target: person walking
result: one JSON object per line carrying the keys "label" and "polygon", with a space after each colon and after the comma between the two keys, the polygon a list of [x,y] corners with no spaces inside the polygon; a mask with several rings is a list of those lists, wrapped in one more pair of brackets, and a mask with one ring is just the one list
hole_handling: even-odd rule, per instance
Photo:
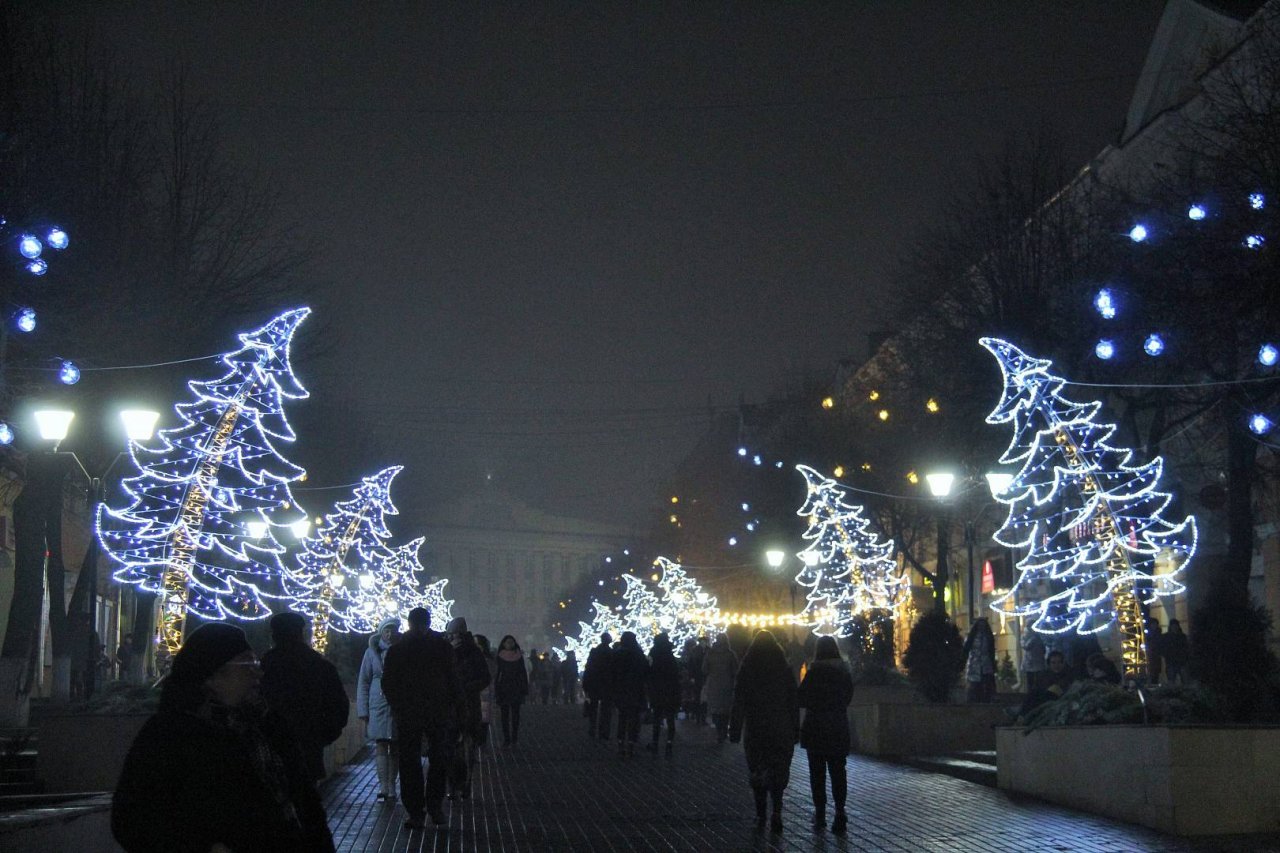
{"label": "person walking", "polygon": [[283,718],[260,700],[261,668],[241,628],[222,622],[209,622],[189,633],[162,685],[158,711],[143,726],[128,751],[112,800],[111,832],[126,853],[159,853],[163,851],[234,851],[238,853],[321,853],[335,850],[324,809],[304,759]]}
{"label": "person walking", "polygon": [[587,716],[589,723],[589,736],[593,738],[597,736],[606,741],[610,739],[611,707],[609,700],[609,682],[611,675],[612,637],[607,631],[601,634],[601,642],[589,652],[582,679],[582,686],[586,698]]}
{"label": "person walking", "polygon": [[377,800],[387,803],[395,802],[395,785],[397,774],[397,755],[394,749],[395,729],[390,706],[382,690],[382,680],[386,653],[399,638],[400,620],[392,618],[383,621],[370,639],[364,654],[358,676],[356,705],[358,718],[364,722],[366,737],[374,741],[375,765],[379,786]]}
{"label": "person walking", "polygon": [[566,653],[565,659],[560,663],[562,686],[562,701],[569,706],[577,703],[578,695],[578,681],[579,677],[578,664],[575,652],[571,650]]}
{"label": "person walking", "polygon": [[817,829],[825,828],[826,810],[826,775],[830,775],[832,800],[836,811],[830,828],[835,834],[844,834],[847,829],[846,803],[847,793],[846,759],[850,749],[850,735],[847,710],[853,694],[853,682],[849,667],[841,656],[835,638],[828,636],[818,638],[814,657],[798,690],[798,705],[806,711],[801,728],[800,742],[807,755],[814,809],[814,824]]}
{"label": "person walking", "polygon": [[132,664],[133,656],[133,643],[131,635],[126,634],[122,639],[116,651],[116,659],[118,670],[118,680],[127,682],[130,678],[130,668]]}
{"label": "person walking", "polygon": [[673,752],[676,716],[681,704],[681,670],[674,654],[674,648],[666,632],[661,632],[655,639],[651,648],[647,676],[647,688],[649,703],[652,713],[652,743],[646,748],[657,756],[662,725],[666,723],[667,729],[666,754],[669,758]]}
{"label": "person walking", "polygon": [[490,685],[491,677],[485,657],[467,628],[464,617],[456,617],[446,625],[446,635],[455,650],[455,661],[463,692],[463,708],[458,730],[459,738],[449,778],[450,798],[457,796],[463,800],[469,799],[479,743],[484,733],[481,704],[483,691]]}
{"label": "person walking", "polygon": [[[401,800],[408,815],[405,826],[411,830],[424,827],[424,809],[436,825],[444,823],[443,796],[463,701],[462,689],[454,661],[454,650],[441,634],[430,629],[430,611],[419,606],[408,613],[408,633],[386,651],[381,688],[391,707],[396,729],[396,747],[398,751]],[[427,742],[428,769],[424,788],[422,754],[424,737]]]}
{"label": "person walking", "polygon": [[1178,619],[1170,619],[1167,630],[1163,636],[1161,653],[1165,664],[1166,684],[1171,685],[1175,683],[1185,684],[1185,669],[1189,661],[1190,653],[1189,641]]}
{"label": "person walking", "polygon": [[715,639],[710,649],[703,658],[704,688],[705,703],[716,730],[718,744],[722,744],[727,740],[729,724],[734,702],[734,684],[739,665],[738,657],[733,651],[726,636],[720,633]]}
{"label": "person walking", "polygon": [[994,701],[996,689],[995,677],[996,669],[994,636],[989,623],[985,617],[980,617],[974,622],[962,649],[966,662],[967,702],[972,703],[988,703]]}
{"label": "person walking", "polygon": [[612,696],[618,715],[618,756],[633,756],[638,739],[641,717],[646,705],[646,687],[649,665],[633,631],[624,631],[619,646],[611,660],[612,678]]}
{"label": "person walking", "polygon": [[350,701],[334,664],[309,646],[307,638],[308,623],[305,617],[297,613],[285,612],[271,615],[269,624],[274,646],[262,656],[261,693],[268,705],[286,720],[298,742],[313,778],[319,780],[325,777],[324,748],[341,736],[350,716]]}
{"label": "person walking", "polygon": [[755,635],[743,657],[736,679],[734,705],[730,729],[730,742],[743,742],[749,774],[749,784],[753,791],[758,825],[764,826],[767,804],[772,803],[770,830],[776,833],[782,831],[782,796],[789,782],[790,766],[799,728],[796,682],[784,651],[770,631],[761,630]]}
{"label": "person walking", "polygon": [[505,635],[500,642],[494,683],[495,698],[500,710],[504,746],[512,746],[518,742],[521,707],[529,693],[530,685],[523,654],[518,643],[512,635]]}
{"label": "person walking", "polygon": [[477,646],[480,650],[485,661],[489,674],[489,683],[481,693],[481,736],[477,742],[477,746],[482,748],[488,744],[491,736],[492,717],[495,702],[494,695],[494,682],[496,678],[496,661],[488,636],[476,634],[474,638]]}

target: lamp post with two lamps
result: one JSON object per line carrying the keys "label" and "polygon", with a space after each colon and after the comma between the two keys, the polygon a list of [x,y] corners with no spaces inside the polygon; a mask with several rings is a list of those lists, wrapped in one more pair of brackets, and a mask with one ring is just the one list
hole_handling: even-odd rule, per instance
{"label": "lamp post with two lamps", "polygon": [[[941,502],[943,506],[938,515],[938,568],[936,573],[943,587],[949,579],[948,557],[950,521],[947,500],[951,495],[957,479],[954,473],[947,471],[926,473],[925,478],[931,494]],[[964,522],[964,534],[967,553],[966,604],[968,621],[971,626],[976,619],[974,582],[975,546],[976,542],[975,525],[989,506],[1000,504],[993,502],[985,502],[975,515]],[[1003,472],[992,471],[984,474],[990,494],[993,498],[1003,493],[1012,481],[1013,475]],[[972,487],[973,481],[965,485]],[[943,600],[939,592],[939,601]]]}
{"label": "lamp post with two lamps", "polygon": [[[75,452],[58,450],[61,444],[66,438],[75,415],[73,411],[57,409],[38,409],[33,413],[41,440],[53,442],[52,455],[70,459],[83,475],[89,486],[89,517],[96,517],[96,507],[104,501],[106,483],[115,467],[129,452],[121,450],[115,454],[100,476],[93,476]],[[96,531],[90,528],[81,576],[77,580],[77,587],[85,590],[86,599],[87,637],[83,698],[88,699],[94,692],[98,659],[94,630],[97,620],[98,561],[99,549]],[[129,442],[150,440],[160,413],[151,410],[128,409],[118,412]]]}

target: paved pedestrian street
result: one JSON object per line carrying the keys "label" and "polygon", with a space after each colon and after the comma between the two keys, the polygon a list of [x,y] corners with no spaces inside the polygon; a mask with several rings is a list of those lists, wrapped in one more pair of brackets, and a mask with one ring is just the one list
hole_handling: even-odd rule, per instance
{"label": "paved pedestrian street", "polygon": [[1005,851],[1080,851],[1096,853],[1123,851],[1280,851],[1280,838],[1238,838],[1191,841],[1029,800],[1012,800],[998,789],[855,755],[849,759],[849,831],[845,838],[813,831],[805,754],[797,748],[780,836],[757,828],[740,745],[716,745],[713,728],[678,722],[676,749],[670,759],[640,749],[633,758],[618,758],[614,745],[588,740],[579,706],[526,706],[519,746],[483,750],[471,800],[446,802],[447,828],[410,831],[403,828],[404,810],[375,802],[377,787],[371,756],[349,766],[325,783],[324,794],[338,851],[646,851],[944,851],[998,853]]}

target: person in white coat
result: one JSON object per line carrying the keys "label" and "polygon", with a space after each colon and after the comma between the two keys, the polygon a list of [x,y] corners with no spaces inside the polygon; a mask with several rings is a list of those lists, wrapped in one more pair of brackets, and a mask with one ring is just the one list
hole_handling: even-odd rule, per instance
{"label": "person in white coat", "polygon": [[397,758],[394,754],[395,729],[390,707],[382,691],[383,662],[386,652],[399,637],[399,619],[391,618],[381,623],[377,632],[370,637],[369,647],[365,652],[359,673],[357,691],[357,716],[366,723],[366,737],[375,741],[375,765],[379,783],[378,801],[394,804],[397,772]]}

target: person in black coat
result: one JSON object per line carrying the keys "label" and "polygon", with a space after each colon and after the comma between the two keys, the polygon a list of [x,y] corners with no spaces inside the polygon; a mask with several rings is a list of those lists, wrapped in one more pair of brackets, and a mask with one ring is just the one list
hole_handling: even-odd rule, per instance
{"label": "person in black coat", "polygon": [[789,780],[789,773],[794,747],[800,733],[796,682],[784,651],[770,632],[761,630],[755,636],[743,657],[735,683],[734,704],[730,728],[730,742],[743,742],[759,825],[764,825],[767,802],[772,799],[771,831],[782,832],[782,797]]}
{"label": "person in black coat", "polygon": [[674,648],[666,632],[662,632],[655,639],[650,652],[647,687],[649,702],[653,714],[652,733],[652,742],[647,749],[657,754],[662,724],[666,721],[667,729],[666,755],[672,755],[676,716],[681,704],[681,670],[674,654]]}
{"label": "person in black coat", "polygon": [[312,777],[318,780],[325,776],[323,749],[340,736],[349,719],[350,703],[335,666],[306,643],[307,621],[301,614],[287,612],[273,615],[269,620],[274,647],[262,656],[261,694],[270,708],[285,718],[298,741]]}
{"label": "person in black coat", "polygon": [[818,829],[825,828],[826,776],[830,772],[832,798],[836,812],[831,829],[841,835],[848,829],[845,808],[847,793],[846,759],[850,749],[850,735],[847,712],[853,693],[853,682],[849,667],[841,657],[834,637],[824,636],[817,641],[814,659],[798,689],[798,705],[805,710],[800,743],[807,753],[812,795],[815,809],[814,824]]}
{"label": "person in black coat", "polygon": [[482,718],[481,695],[490,683],[491,677],[486,659],[471,633],[464,618],[456,616],[446,627],[446,634],[455,651],[455,661],[463,692],[463,709],[458,732],[459,739],[449,780],[451,795],[455,794],[465,801],[470,797],[472,775],[477,758],[478,747],[483,744],[485,729]]}
{"label": "person in black coat", "polygon": [[598,736],[605,741],[610,739],[612,708],[610,697],[611,659],[613,638],[607,631],[601,634],[601,642],[590,650],[587,659],[582,680],[582,687],[585,694],[590,737]]}
{"label": "person in black coat", "polygon": [[500,642],[494,678],[495,701],[499,705],[505,746],[518,744],[521,706],[529,694],[530,682],[522,651],[518,643],[512,635],[505,635]]}
{"label": "person in black coat", "polygon": [[646,705],[646,687],[649,665],[634,632],[626,631],[622,634],[619,648],[615,650],[611,659],[611,672],[612,698],[618,713],[618,752],[620,756],[633,755],[638,738],[642,712]]}
{"label": "person in black coat", "polygon": [[[430,629],[430,611],[419,606],[408,613],[408,631],[400,641],[389,648],[385,654],[382,689],[391,708],[396,727],[401,799],[408,816],[405,827],[416,830],[424,825],[424,808],[435,824],[444,823],[443,799],[459,723],[463,716],[463,693],[454,660],[454,649],[442,635]],[[422,748],[424,736],[428,744],[428,770],[424,789],[422,766]]]}
{"label": "person in black coat", "polygon": [[260,666],[241,628],[215,621],[193,630],[172,662],[171,672],[163,682],[159,711],[146,722],[130,747],[113,797],[111,827],[114,838],[127,853],[207,853],[218,848],[243,853],[300,853],[335,850],[323,806],[287,721],[263,704],[259,696]]}

